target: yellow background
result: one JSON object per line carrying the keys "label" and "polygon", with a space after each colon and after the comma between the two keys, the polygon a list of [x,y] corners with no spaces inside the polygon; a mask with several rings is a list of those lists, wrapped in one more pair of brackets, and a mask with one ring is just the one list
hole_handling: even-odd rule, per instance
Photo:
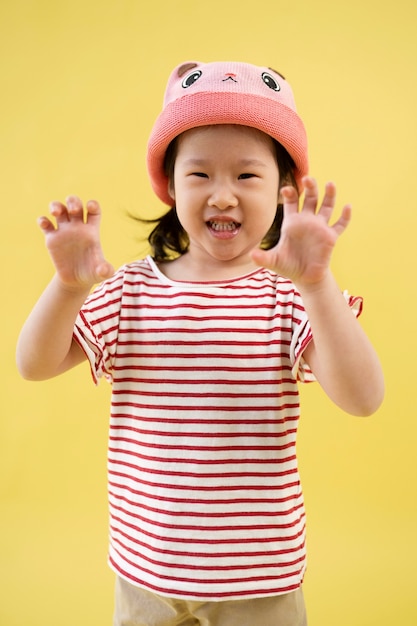
{"label": "yellow background", "polygon": [[155,217],[163,208],[151,192],[144,163],[147,136],[161,105],[166,79],[173,66],[185,60],[239,60],[273,66],[289,79],[309,134],[311,170],[321,185],[330,178],[338,184],[339,201],[353,203],[354,220],[335,253],[333,267],[341,287],[366,297],[362,322],[380,355],[386,375],[386,401],[376,416],[363,420],[340,413],[314,384],[303,388],[303,417],[299,438],[299,453],[308,511],[309,568],[304,586],[311,626],[415,626],[417,622],[416,583],[416,452],[417,429],[414,372],[416,352],[416,229],[417,63],[416,4],[411,0],[393,2],[316,0],[205,0],[67,0],[2,0],[0,11],[0,51],[1,309],[2,380],[0,448],[1,503],[0,522],[0,625],[5,626],[110,626],[113,600],[113,576],[106,564],[107,524],[105,469],[109,389],[105,383],[94,389],[86,365],[62,378],[44,383],[30,383],[20,380],[14,362],[15,342],[22,323],[53,271],[35,218],[48,210],[48,201],[74,193],[101,201],[104,213],[102,236],[108,258],[117,266],[145,252],[142,229],[127,217],[128,210]]}

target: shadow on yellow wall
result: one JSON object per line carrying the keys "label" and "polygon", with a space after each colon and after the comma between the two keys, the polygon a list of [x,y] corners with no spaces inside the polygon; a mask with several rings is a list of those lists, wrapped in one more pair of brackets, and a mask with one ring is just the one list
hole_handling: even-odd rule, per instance
{"label": "shadow on yellow wall", "polygon": [[161,105],[166,78],[174,65],[186,59],[217,60],[234,59],[273,66],[289,78],[309,134],[312,173],[322,183],[331,178],[338,184],[340,202],[353,202],[354,220],[336,252],[333,267],[341,287],[366,298],[362,322],[382,358],[387,382],[387,398],[381,410],[371,419],[361,420],[344,415],[326,400],[317,385],[303,388],[303,416],[298,446],[308,512],[309,567],[305,587],[311,626],[413,626],[417,623],[414,564],[417,557],[415,530],[417,522],[415,442],[417,435],[414,401],[410,388],[416,344],[415,234],[417,230],[417,208],[414,196],[417,92],[415,74],[417,48],[414,28],[417,10],[406,0],[392,7],[355,0],[351,2],[252,3],[242,0],[206,3],[191,1],[142,3],[137,0],[68,2],[18,0],[0,7],[2,111],[0,120],[2,316],[1,506],[0,623],[9,626],[67,626],[111,623],[113,578],[106,565],[107,531],[105,464],[109,391],[104,384],[94,390],[85,365],[61,379],[36,385],[20,380],[14,364],[15,342],[24,318],[53,272],[35,221],[53,199],[62,199],[70,193],[99,199],[104,209],[103,240],[107,256],[116,266],[144,253],[143,232],[126,217],[128,210],[155,217],[163,208],[150,191],[144,160],[148,133]]}

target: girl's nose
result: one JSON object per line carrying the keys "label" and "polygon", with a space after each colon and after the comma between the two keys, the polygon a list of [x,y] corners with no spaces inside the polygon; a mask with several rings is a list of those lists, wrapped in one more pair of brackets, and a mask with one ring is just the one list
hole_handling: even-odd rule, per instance
{"label": "girl's nose", "polygon": [[215,186],[209,198],[208,202],[208,206],[217,208],[222,211],[231,208],[238,206],[238,200],[232,188],[227,184],[220,184]]}

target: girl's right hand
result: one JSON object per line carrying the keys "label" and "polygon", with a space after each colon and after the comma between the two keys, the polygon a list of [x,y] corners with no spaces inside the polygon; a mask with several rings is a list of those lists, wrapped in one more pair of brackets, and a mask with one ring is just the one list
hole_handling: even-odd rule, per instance
{"label": "girl's right hand", "polygon": [[66,205],[56,200],[50,204],[50,212],[56,221],[56,227],[47,216],[39,217],[38,223],[45,236],[46,245],[53,262],[59,279],[65,287],[78,291],[89,289],[95,284],[110,277],[114,274],[114,269],[105,259],[102,251],[99,234],[99,229],[101,214],[100,204],[93,200],[87,202],[85,213],[81,200],[75,196],[69,196],[66,200]]}

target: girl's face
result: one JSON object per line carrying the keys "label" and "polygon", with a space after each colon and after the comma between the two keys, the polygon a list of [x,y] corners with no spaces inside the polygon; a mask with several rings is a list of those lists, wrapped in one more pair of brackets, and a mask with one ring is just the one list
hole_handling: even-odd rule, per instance
{"label": "girl's face", "polygon": [[255,266],[250,256],[250,251],[258,246],[273,223],[277,208],[279,191],[279,175],[274,144],[269,136],[253,128],[235,125],[214,125],[185,131],[178,139],[173,181],[170,192],[175,201],[179,220],[189,237],[190,244],[187,256],[200,266],[222,267],[226,264],[240,270],[252,270]]}

